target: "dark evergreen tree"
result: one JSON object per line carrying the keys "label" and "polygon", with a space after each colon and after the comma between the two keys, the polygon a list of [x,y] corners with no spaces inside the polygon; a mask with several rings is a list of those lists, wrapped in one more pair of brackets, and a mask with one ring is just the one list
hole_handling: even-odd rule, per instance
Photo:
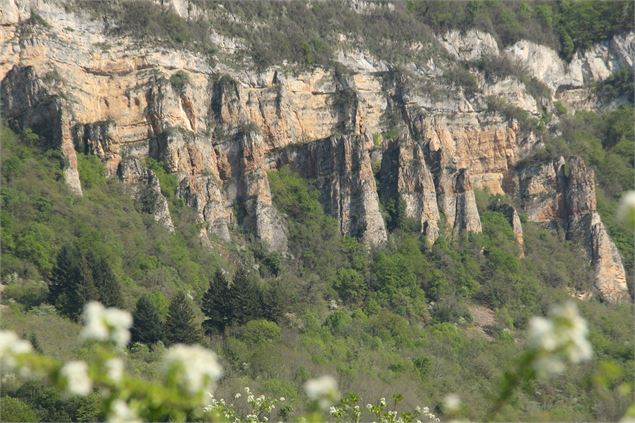
{"label": "dark evergreen tree", "polygon": [[56,306],[61,311],[67,314],[68,309],[67,304],[68,303],[67,292],[68,286],[74,283],[74,279],[78,277],[76,273],[78,256],[76,250],[69,246],[63,246],[57,256],[56,263],[51,272],[49,280],[49,287],[48,302]]}
{"label": "dark evergreen tree", "polygon": [[260,289],[254,280],[243,268],[239,268],[234,277],[230,290],[227,302],[232,312],[232,323],[235,322],[241,324],[251,320],[262,316],[262,297]]}
{"label": "dark evergreen tree", "polygon": [[143,296],[137,301],[133,316],[133,325],[131,329],[131,338],[132,342],[140,342],[151,345],[163,339],[163,335],[164,331],[162,319],[157,309],[147,296]]}
{"label": "dark evergreen tree", "polygon": [[108,262],[105,258],[97,256],[91,251],[85,254],[75,246],[64,246],[57,257],[56,264],[51,273],[49,280],[49,302],[54,305],[62,313],[75,319],[81,314],[84,304],[91,300],[97,300],[108,306],[116,306],[121,307],[122,301],[119,284]]}
{"label": "dark evergreen tree", "polygon": [[210,334],[215,331],[223,332],[232,319],[232,310],[228,301],[230,294],[230,290],[228,282],[222,271],[218,270],[210,282],[209,287],[203,296],[201,308],[206,317],[202,325],[206,334]]}
{"label": "dark evergreen tree", "polygon": [[55,266],[52,271],[49,280],[49,302],[54,305],[62,313],[73,318],[77,318],[80,314],[86,301],[93,299],[98,299],[98,293],[94,285],[93,274],[89,264],[76,247],[72,246],[64,246],[58,255]]}
{"label": "dark evergreen tree", "polygon": [[190,301],[185,293],[181,292],[173,298],[170,304],[167,318],[165,326],[165,338],[168,345],[178,343],[191,344],[199,342],[201,337],[198,325],[195,322],[195,315]]}
{"label": "dark evergreen tree", "polygon": [[104,257],[98,257],[92,251],[88,258],[92,271],[94,284],[98,292],[99,299],[102,304],[109,307],[122,307],[123,303],[119,282],[115,276],[109,263]]}

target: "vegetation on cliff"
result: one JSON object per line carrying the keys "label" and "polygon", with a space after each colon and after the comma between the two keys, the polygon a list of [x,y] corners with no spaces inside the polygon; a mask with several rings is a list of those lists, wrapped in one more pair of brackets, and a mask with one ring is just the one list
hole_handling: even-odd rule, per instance
{"label": "vegetation on cliff", "polygon": [[[3,325],[35,340],[43,352],[66,360],[86,351],[72,337],[80,328],[49,305],[49,285],[65,249],[89,247],[96,260],[104,260],[121,287],[122,304],[130,311],[144,303],[145,315],[159,316],[186,338],[205,327],[208,336],[201,341],[219,353],[226,372],[217,392],[224,397],[248,384],[269,395],[285,397],[288,417],[304,409],[301,385],[317,374],[337,374],[341,389],[354,391],[366,403],[384,396],[403,394],[397,410],[412,408],[423,398],[439,413],[446,393],[458,393],[465,405],[466,418],[483,419],[503,372],[521,350],[516,342],[532,315],[542,315],[554,302],[566,299],[570,289],[586,290],[591,286],[591,272],[583,254],[556,234],[536,224],[524,222],[526,258],[519,260],[509,220],[491,204],[510,200],[481,193],[477,198],[484,230],[455,241],[442,239],[428,250],[410,225],[397,223],[384,250],[368,251],[355,239],[339,235],[335,220],[325,215],[312,184],[285,168],[269,173],[274,202],[288,220],[291,255],[285,259],[247,240],[221,258],[199,244],[194,217],[175,200],[171,204],[179,230],[173,234],[158,226],[150,216],[141,214],[117,181],[105,178],[98,161],[81,158],[80,172],[86,189],[85,198],[72,197],[58,173],[59,154],[41,147],[36,137],[27,133],[17,136],[2,126],[2,201],[3,277],[7,282]],[[515,403],[500,410],[503,419],[616,419],[624,414],[634,365],[632,327],[622,317],[631,313],[632,304],[609,307],[595,300],[580,304],[582,315],[589,321],[590,337],[596,356],[591,366],[577,366],[555,380],[530,382],[519,393]],[[3,384],[2,395],[20,415],[36,414],[39,419],[96,420],[104,417],[92,396],[69,400],[36,382],[27,384]],[[164,341],[177,342],[155,326],[146,342],[130,344],[126,360],[132,373],[149,378],[157,374]],[[228,288],[243,286],[220,315],[204,290],[223,290],[220,269],[230,272]],[[623,138],[617,127],[599,132],[617,134],[614,142],[606,142],[607,152]],[[179,322],[180,308],[187,307],[193,306],[186,323]],[[133,325],[135,340],[143,339]]]}

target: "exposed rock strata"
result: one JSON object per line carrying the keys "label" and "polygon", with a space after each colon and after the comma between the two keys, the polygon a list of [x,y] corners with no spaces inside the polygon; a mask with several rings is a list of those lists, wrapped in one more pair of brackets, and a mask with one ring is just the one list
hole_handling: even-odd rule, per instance
{"label": "exposed rock strata", "polygon": [[151,169],[145,168],[137,158],[126,158],[120,162],[117,174],[128,187],[134,198],[142,205],[142,211],[153,215],[155,220],[171,232],[175,230],[170,213],[167,200],[161,192],[159,181],[155,173]]}
{"label": "exposed rock strata", "polygon": [[[471,93],[446,81],[443,69],[452,64],[441,54],[423,66],[407,65],[401,72],[361,51],[338,52],[338,71],[318,68],[296,73],[277,67],[260,72],[230,68],[221,62],[211,66],[206,57],[185,51],[140,44],[129,38],[105,33],[103,22],[71,14],[56,2],[0,0],[0,73],[3,114],[18,132],[28,126],[65,154],[65,177],[72,190],[81,193],[75,150],[98,155],[112,176],[120,169],[123,181],[159,194],[158,180],[139,165],[148,157],[161,161],[179,180],[177,195],[195,210],[204,227],[202,236],[215,235],[229,241],[232,227],[241,224],[271,249],[286,249],[285,224],[273,205],[266,172],[286,162],[305,176],[317,179],[325,211],[339,219],[341,232],[355,235],[371,246],[381,245],[387,238],[369,153],[372,143],[375,156],[382,157],[381,196],[398,196],[405,202],[405,214],[416,221],[430,244],[442,234],[450,236],[482,230],[472,189],[485,189],[497,194],[519,192],[530,221],[561,222],[573,238],[584,242],[597,268],[598,286],[608,299],[620,297],[624,273],[614,247],[599,220],[594,204],[584,203],[594,194],[583,175],[563,178],[561,169],[552,163],[515,175],[510,174],[517,162],[532,153],[541,140],[527,128],[487,108],[486,95],[501,96],[538,119],[542,106],[515,77],[488,82],[477,74],[477,92]],[[576,55],[571,64],[563,64],[552,49],[522,41],[502,51],[488,33],[449,33],[440,40],[451,56],[472,62],[485,55],[502,55],[526,62],[532,75],[548,85],[557,96],[591,102],[584,95],[593,80],[603,79],[616,69],[634,64],[635,34],[624,34]],[[240,41],[213,34],[224,54],[240,48]],[[25,24],[35,3],[48,26]],[[201,13],[198,8],[184,8],[185,1],[171,1],[180,14]],[[169,80],[177,72],[184,72],[189,83],[174,87]],[[160,200],[148,202],[147,210],[154,215],[163,208]],[[398,141],[381,136],[399,128],[403,136]],[[574,190],[587,192],[586,200],[574,197]],[[619,287],[613,296],[607,285]],[[442,212],[447,226],[440,227]]]}
{"label": "exposed rock strata", "polygon": [[548,164],[532,166],[521,170],[510,186],[516,193],[528,215],[530,221],[551,223],[555,222],[565,229],[568,238],[577,241],[584,246],[595,272],[595,286],[606,301],[618,302],[629,298],[625,272],[620,255],[615,245],[610,239],[596,208],[595,183],[594,173],[580,158],[574,157],[567,160],[563,158]]}

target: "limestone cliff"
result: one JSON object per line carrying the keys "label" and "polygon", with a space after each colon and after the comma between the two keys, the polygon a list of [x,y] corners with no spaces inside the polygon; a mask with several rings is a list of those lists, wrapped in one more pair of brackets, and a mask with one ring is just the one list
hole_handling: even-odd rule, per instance
{"label": "limestone cliff", "polygon": [[119,165],[117,174],[121,179],[129,188],[133,196],[141,203],[143,211],[153,215],[156,221],[171,232],[175,230],[170,213],[167,200],[161,192],[159,180],[153,171],[143,166],[137,158],[125,158]]}
{"label": "limestone cliff", "polygon": [[[210,62],[204,54],[142,42],[106,29],[107,23],[68,10],[58,1],[31,1],[0,0],[0,74],[3,115],[17,132],[29,126],[64,154],[64,177],[73,191],[82,194],[76,152],[97,155],[105,164],[109,175],[121,178],[144,209],[168,229],[174,229],[156,174],[144,167],[147,158],[156,159],[178,179],[177,197],[194,209],[203,228],[200,236],[230,240],[238,226],[273,250],[287,250],[286,224],[273,203],[266,173],[286,164],[317,183],[325,211],[338,219],[341,232],[359,237],[370,247],[380,247],[388,238],[380,203],[389,199],[403,201],[405,215],[415,221],[430,247],[440,236],[456,237],[482,229],[473,189],[517,195],[531,222],[561,222],[571,237],[583,243],[596,267],[597,287],[607,300],[616,301],[623,297],[625,281],[620,259],[595,210],[592,176],[582,163],[540,165],[515,172],[515,165],[543,145],[542,137],[525,124],[487,106],[489,96],[501,97],[536,120],[553,109],[552,101],[590,88],[592,82],[606,78],[613,70],[634,64],[635,36],[629,33],[580,53],[567,65],[551,49],[522,41],[502,50],[491,35],[480,32],[452,32],[438,37],[441,51],[426,63],[394,67],[361,50],[336,51],[337,66],[299,69],[282,65],[258,71],[221,60]],[[551,98],[534,98],[515,76],[488,80],[472,66],[474,81],[471,91],[444,77],[458,59],[471,63],[485,56],[505,56],[525,63],[531,75],[549,86]],[[212,33],[223,55],[240,48],[240,41]],[[521,253],[523,241],[518,213],[514,210],[509,216]],[[172,4],[181,15],[203,13],[196,7],[183,9],[183,2],[174,0]],[[47,25],[27,21],[34,6]]]}
{"label": "limestone cliff", "polygon": [[604,299],[610,302],[618,302],[626,299],[628,295],[625,270],[616,247],[608,235],[596,207],[595,184],[594,174],[580,158],[573,157],[566,160],[562,158],[549,164],[530,166],[519,171],[510,187],[517,196],[527,213],[530,221],[559,224],[566,232],[567,237],[580,243],[584,246],[589,259],[594,267],[596,287]]}

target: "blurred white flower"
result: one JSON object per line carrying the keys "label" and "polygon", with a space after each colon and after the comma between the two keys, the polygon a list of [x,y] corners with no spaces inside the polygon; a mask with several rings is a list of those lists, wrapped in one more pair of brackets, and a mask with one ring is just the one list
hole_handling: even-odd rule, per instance
{"label": "blurred white flower", "polygon": [[236,393],[234,397],[236,398],[234,399],[238,399],[242,396],[241,395],[240,393]]}
{"label": "blurred white flower", "polygon": [[128,342],[130,338],[130,334],[129,329],[132,324],[132,317],[129,312],[115,308],[106,308],[100,303],[95,301],[91,301],[84,306],[83,318],[85,325],[80,334],[80,338],[84,340],[94,339],[100,341],[114,341],[117,346],[124,347]]}
{"label": "blurred white flower", "polygon": [[124,364],[122,360],[118,358],[114,358],[106,361],[105,364],[106,369],[108,378],[112,381],[117,383],[120,382],[123,376],[124,368]]}
{"label": "blurred white flower", "polygon": [[17,365],[16,355],[32,352],[32,345],[27,341],[20,339],[14,331],[0,330],[0,367],[11,369],[15,369]]}
{"label": "blurred white flower", "polygon": [[[461,402],[460,397],[456,394],[452,393],[445,396],[443,404],[444,404],[444,409],[448,412],[456,412],[459,408],[461,404]],[[435,418],[435,416],[430,413],[428,417]]]}
{"label": "blurred white flower", "polygon": [[635,191],[629,191],[623,195],[620,201],[617,211],[617,219],[631,226],[635,220]]}
{"label": "blurred white flower", "polygon": [[332,376],[325,375],[318,378],[308,380],[304,385],[305,391],[310,400],[318,401],[320,408],[325,409],[331,404],[331,402],[339,398],[339,394],[337,382]]}
{"label": "blurred white flower", "polygon": [[215,382],[222,376],[223,371],[215,353],[198,345],[189,345],[178,344],[171,347],[166,353],[164,357],[164,368],[167,374],[176,370],[178,377],[178,382],[182,388],[193,394],[205,389],[211,392],[215,386]]}
{"label": "blurred white flower", "polygon": [[65,382],[66,389],[69,394],[73,395],[86,396],[92,391],[92,382],[88,374],[88,367],[86,363],[82,361],[70,361],[61,368],[60,373]]}
{"label": "blurred white flower", "polygon": [[554,306],[549,313],[549,319],[535,317],[530,320],[528,339],[529,346],[538,352],[532,365],[540,377],[552,374],[557,374],[564,371],[563,359],[567,359],[573,363],[589,360],[592,356],[592,348],[587,338],[588,332],[587,322],[579,315],[576,305],[571,301],[561,305]]}
{"label": "blurred white flower", "polygon": [[115,399],[111,404],[110,408],[110,412],[108,416],[108,423],[140,423],[141,421],[138,417],[134,410],[129,407],[126,402],[120,399]]}

